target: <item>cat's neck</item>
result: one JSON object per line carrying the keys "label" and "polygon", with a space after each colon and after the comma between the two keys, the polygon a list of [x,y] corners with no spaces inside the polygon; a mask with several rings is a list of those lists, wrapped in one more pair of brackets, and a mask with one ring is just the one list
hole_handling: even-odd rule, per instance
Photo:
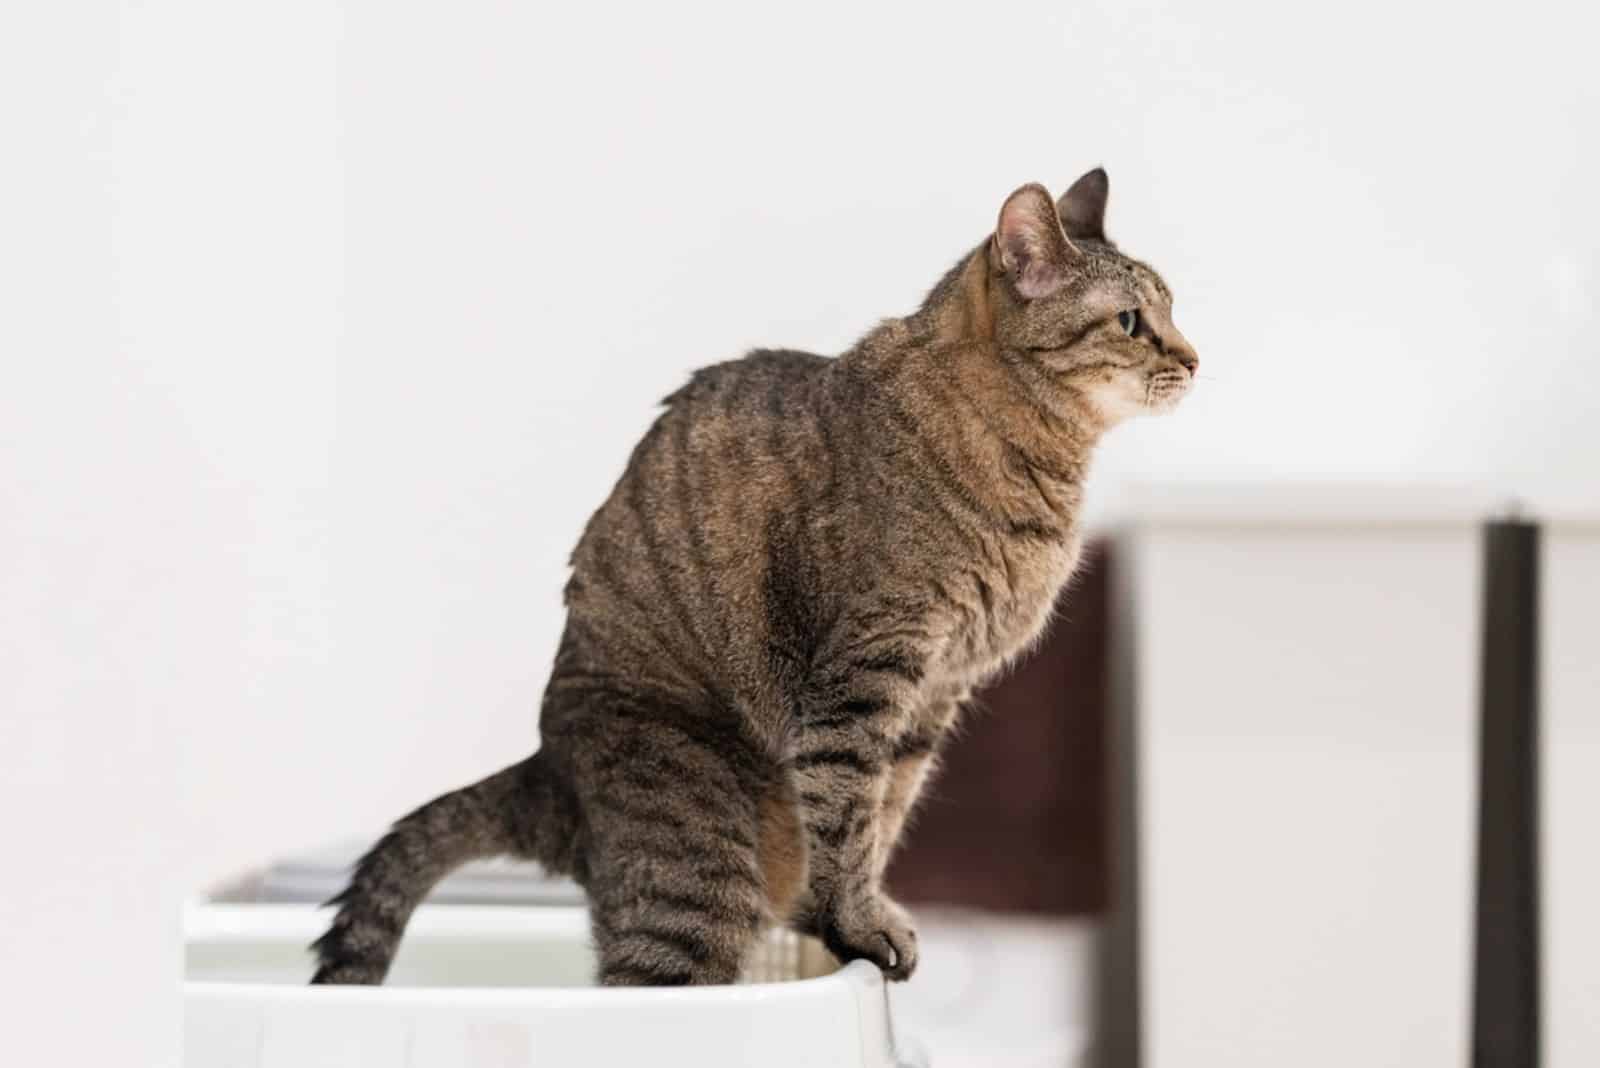
{"label": "cat's neck", "polygon": [[963,412],[968,422],[1036,465],[1058,474],[1086,470],[1096,446],[1112,424],[1088,398],[1051,380],[1049,371],[1024,353],[1005,350],[994,340],[994,305],[1001,297],[986,241],[943,277],[917,311],[906,317],[884,321],[844,356],[875,369],[893,390],[930,416],[940,410]]}
{"label": "cat's neck", "polygon": [[994,324],[992,283],[989,244],[987,239],[955,265],[930,291],[919,309],[903,320],[909,330],[916,334],[946,345],[994,338]]}
{"label": "cat's neck", "polygon": [[1018,354],[1007,354],[989,337],[930,329],[931,322],[981,324],[985,312],[982,304],[956,302],[943,308],[926,306],[913,316],[885,321],[840,358],[841,371],[872,394],[887,416],[882,422],[887,433],[913,432],[975,499],[987,499],[994,510],[1021,524],[1042,523],[1066,536],[1074,529],[1093,452],[1105,429],[1089,405],[1079,405],[1041,377],[1045,372]]}

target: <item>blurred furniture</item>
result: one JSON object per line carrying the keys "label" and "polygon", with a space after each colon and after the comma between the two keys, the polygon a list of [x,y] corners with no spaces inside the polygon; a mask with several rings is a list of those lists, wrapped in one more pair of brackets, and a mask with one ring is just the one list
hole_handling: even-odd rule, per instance
{"label": "blurred furniture", "polygon": [[1497,518],[1484,525],[1479,691],[1478,782],[1471,1062],[1473,1068],[1537,1068],[1541,1065],[1539,883],[1540,614],[1539,609],[1541,539],[1538,525],[1516,517]]}
{"label": "blurred furniture", "polygon": [[1053,624],[1036,647],[976,698],[941,756],[942,769],[930,784],[887,877],[892,890],[905,901],[1047,915],[1097,915],[1104,910],[1107,888],[1105,721],[1108,566],[1104,544],[1091,544]]}
{"label": "blurred furniture", "polygon": [[1114,822],[1119,858],[1106,962],[1105,1059],[1113,1065],[1335,1068],[1379,1063],[1419,1068],[1458,1068],[1467,1061],[1472,958],[1481,498],[1407,490],[1167,489],[1144,491],[1131,502],[1117,543],[1118,709],[1113,738],[1120,773]]}
{"label": "blurred furniture", "polygon": [[1104,941],[1102,1057],[1108,1066],[1402,1065],[1576,1068],[1600,1063],[1599,857],[1591,824],[1600,796],[1600,509],[1537,508],[1541,526],[1484,531],[1497,502],[1479,493],[1311,486],[1303,488],[1149,488],[1129,502],[1115,546],[1113,570],[1112,905]]}
{"label": "blurred furniture", "polygon": [[1542,859],[1543,1000],[1544,1064],[1549,1068],[1591,1068],[1600,1063],[1600,834],[1595,825],[1600,812],[1600,508],[1551,505],[1542,511],[1541,600],[1542,729],[1540,754],[1542,831],[1539,849]]}
{"label": "blurred furniture", "polygon": [[944,754],[944,769],[933,781],[888,875],[892,892],[915,907],[922,952],[916,980],[891,988],[896,1019],[926,1041],[936,1068],[1076,1068],[1093,1063],[1095,940],[1107,894],[1106,777],[1105,744],[1108,563],[1104,545],[1089,545],[1080,573],[1039,645],[977,698]]}

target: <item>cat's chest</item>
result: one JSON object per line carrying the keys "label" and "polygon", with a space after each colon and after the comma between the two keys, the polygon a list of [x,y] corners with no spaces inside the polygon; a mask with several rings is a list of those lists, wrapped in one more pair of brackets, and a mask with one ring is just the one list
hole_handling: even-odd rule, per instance
{"label": "cat's chest", "polygon": [[977,597],[968,602],[972,609],[956,617],[942,660],[943,675],[975,684],[985,680],[1032,647],[1049,623],[1057,600],[1081,557],[1079,542],[1074,538],[1063,544],[1013,546],[998,555],[997,566],[967,576]]}

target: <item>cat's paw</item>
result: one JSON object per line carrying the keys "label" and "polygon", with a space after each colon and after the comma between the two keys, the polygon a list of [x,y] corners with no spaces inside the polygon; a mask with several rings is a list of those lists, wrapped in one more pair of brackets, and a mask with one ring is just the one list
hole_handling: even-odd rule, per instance
{"label": "cat's paw", "polygon": [[880,894],[858,900],[842,902],[823,910],[817,919],[818,934],[829,950],[843,962],[858,959],[868,959],[878,965],[888,979],[897,981],[909,978],[916,966],[918,957],[917,936],[910,916],[903,907]]}

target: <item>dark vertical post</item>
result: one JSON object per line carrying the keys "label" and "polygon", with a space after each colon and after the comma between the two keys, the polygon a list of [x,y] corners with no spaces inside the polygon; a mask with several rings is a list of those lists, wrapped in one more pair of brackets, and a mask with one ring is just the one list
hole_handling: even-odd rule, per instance
{"label": "dark vertical post", "polygon": [[1480,806],[1479,814],[1473,1024],[1473,1068],[1537,1068],[1540,1062],[1540,1003],[1538,797],[1539,530],[1534,524],[1513,520],[1489,522],[1485,535],[1484,611],[1481,655]]}
{"label": "dark vertical post", "polygon": [[1126,534],[1115,541],[1107,559],[1111,594],[1107,601],[1109,622],[1107,747],[1110,861],[1108,907],[1098,946],[1097,1027],[1095,1061],[1099,1068],[1140,1068],[1144,1052],[1141,966],[1139,797],[1136,628],[1135,611],[1135,537]]}

